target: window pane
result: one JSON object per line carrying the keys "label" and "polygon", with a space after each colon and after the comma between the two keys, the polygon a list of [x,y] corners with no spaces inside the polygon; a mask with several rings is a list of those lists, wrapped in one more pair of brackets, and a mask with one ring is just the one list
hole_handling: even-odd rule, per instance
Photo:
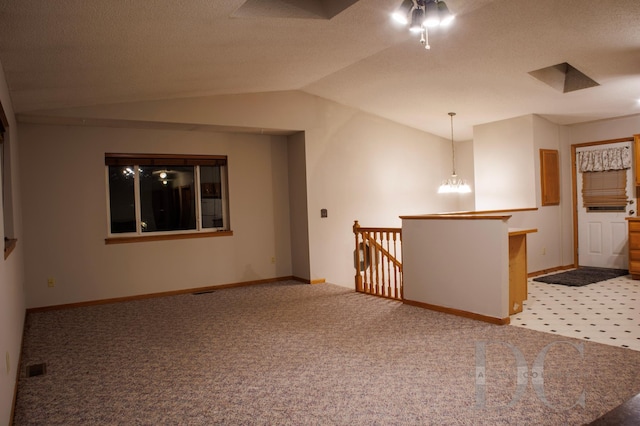
{"label": "window pane", "polygon": [[109,166],[109,189],[110,211],[110,225],[111,233],[117,233],[136,232],[135,201],[135,192],[134,188],[135,180],[134,165],[129,166]]}
{"label": "window pane", "polygon": [[223,228],[223,213],[221,183],[221,166],[200,166],[201,193],[202,207],[202,228]]}
{"label": "window pane", "polygon": [[140,170],[140,192],[142,232],[185,230],[196,229],[195,210],[194,167],[158,166],[142,166]]}

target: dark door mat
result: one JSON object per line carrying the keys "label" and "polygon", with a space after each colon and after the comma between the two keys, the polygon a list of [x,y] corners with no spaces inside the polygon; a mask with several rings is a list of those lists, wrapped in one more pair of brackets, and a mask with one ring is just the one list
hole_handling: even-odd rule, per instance
{"label": "dark door mat", "polygon": [[582,286],[614,278],[621,276],[628,275],[628,270],[620,269],[601,268],[593,267],[579,267],[578,269],[545,276],[538,277],[534,278],[534,281],[552,284],[558,284],[570,286]]}

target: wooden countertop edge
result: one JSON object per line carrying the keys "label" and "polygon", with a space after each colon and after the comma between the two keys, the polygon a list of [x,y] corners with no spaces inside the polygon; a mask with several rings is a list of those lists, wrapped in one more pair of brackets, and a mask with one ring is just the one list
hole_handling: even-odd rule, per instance
{"label": "wooden countertop edge", "polygon": [[464,215],[460,214],[453,215],[451,214],[433,214],[429,215],[416,215],[400,216],[400,218],[404,220],[406,219],[415,220],[413,219],[422,220],[435,220],[439,219],[454,220],[507,220],[511,218],[511,215],[491,215],[483,216],[467,214]]}
{"label": "wooden countertop edge", "polygon": [[490,210],[468,211],[464,211],[444,212],[438,214],[457,215],[474,215],[491,214],[506,213],[517,212],[532,211],[536,211],[539,209],[536,207],[531,207],[527,208],[506,209],[496,210]]}
{"label": "wooden countertop edge", "polygon": [[539,230],[536,228],[509,228],[509,233],[508,231],[509,236],[513,236],[522,235],[530,233],[535,233]]}

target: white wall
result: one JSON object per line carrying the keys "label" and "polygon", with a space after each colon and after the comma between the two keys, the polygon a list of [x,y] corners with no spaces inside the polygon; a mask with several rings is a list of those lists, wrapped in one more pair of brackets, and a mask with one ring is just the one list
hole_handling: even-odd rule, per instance
{"label": "white wall", "polygon": [[[258,94],[182,99],[90,107],[46,112],[53,116],[135,120],[297,130],[304,131],[306,165],[309,253],[309,276],[311,280],[323,279],[342,286],[352,287],[354,273],[352,257],[354,241],[352,230],[353,221],[358,219],[363,226],[400,226],[400,215],[449,211],[457,209],[457,200],[436,193],[441,180],[451,174],[449,162],[443,160],[450,158],[450,141],[413,129],[301,92],[279,92]],[[319,217],[322,208],[328,209],[328,218]]]}
{"label": "white wall", "polygon": [[472,192],[465,194],[456,194],[457,202],[458,202],[456,210],[459,211],[475,211],[475,194],[474,169],[474,149],[473,140],[455,142],[456,171],[460,179],[464,179],[471,188]]}
{"label": "white wall", "polygon": [[640,114],[623,117],[596,121],[590,123],[578,124],[567,126],[568,130],[568,137],[567,144],[575,144],[608,140],[631,137],[636,134],[640,134]]}
{"label": "white wall", "polygon": [[[14,237],[18,239],[18,244],[7,260],[0,260],[0,424],[5,425],[9,424],[15,386],[18,375],[18,365],[25,312],[23,262],[23,254],[24,240],[22,230],[20,183],[18,179],[18,167],[19,147],[18,130],[3,70],[0,63],[0,101],[9,122],[9,131],[5,135],[10,146],[11,156],[11,171],[13,210],[13,223]],[[0,230],[4,229],[2,219],[2,210],[0,207]]]}
{"label": "white wall", "polygon": [[475,180],[475,204],[477,211],[490,210],[524,208],[535,207],[536,201],[535,169],[533,160],[534,154],[533,115],[528,115],[511,119],[474,126],[474,140],[473,144]]}
{"label": "white wall", "polygon": [[[562,141],[565,133],[562,127],[534,114],[474,127],[474,163],[476,172],[476,204],[478,210],[496,210],[503,209],[538,208],[532,211],[510,212],[509,227],[537,228],[538,232],[527,235],[527,246],[528,272],[538,272],[559,267],[567,266],[573,264],[573,232],[571,215],[572,197],[570,168],[566,169],[565,165],[570,165],[570,152],[563,149]],[[541,206],[540,149],[555,149],[559,151],[561,189],[560,187],[560,206]],[[498,184],[499,181],[508,181],[513,183]],[[494,191],[490,189],[494,184],[498,188]]]}
{"label": "white wall", "polygon": [[292,271],[293,276],[306,280],[311,280],[310,270],[309,249],[309,234],[308,225],[306,161],[305,150],[305,141],[304,132],[299,132],[288,137],[288,172],[290,215],[291,243]]}
{"label": "white wall", "polygon": [[501,320],[508,317],[509,299],[509,266],[508,225],[506,221],[497,219],[471,220],[431,219],[404,219],[402,224],[403,234],[403,262],[404,296],[407,300],[469,312]]}
{"label": "white wall", "polygon": [[[572,193],[564,187],[560,187],[560,204],[556,206],[541,206],[541,187],[540,150],[545,149],[559,150],[559,163],[570,162],[570,158],[560,151],[560,126],[556,125],[541,117],[533,115],[534,163],[536,193],[535,198],[538,210],[532,214],[531,226],[538,228],[538,232],[534,234],[527,234],[527,241],[528,267],[529,271],[541,271],[560,266],[566,266],[573,263],[573,247],[568,247],[563,243],[572,232],[571,222],[564,222],[562,216],[562,209],[572,206]],[[560,182],[566,179],[570,180],[572,176],[564,174],[560,170]]]}
{"label": "white wall", "polygon": [[[24,193],[24,240],[28,307],[37,307],[268,279],[291,275],[291,260],[287,144],[286,137],[190,131],[35,125],[20,124],[23,147],[22,182]],[[107,210],[104,156],[106,152],[228,155],[231,226],[234,236],[104,245],[107,234]],[[47,287],[48,276],[56,279],[55,288]]]}

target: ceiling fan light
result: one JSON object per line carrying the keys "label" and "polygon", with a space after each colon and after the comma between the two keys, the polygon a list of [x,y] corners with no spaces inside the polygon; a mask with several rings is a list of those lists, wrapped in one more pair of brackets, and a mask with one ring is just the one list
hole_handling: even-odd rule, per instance
{"label": "ceiling fan light", "polygon": [[394,11],[391,16],[394,21],[404,26],[408,24],[407,14],[403,14],[399,11]]}
{"label": "ceiling fan light", "polygon": [[440,20],[439,9],[438,4],[434,1],[429,1],[425,6],[425,14],[424,25],[431,28],[440,25]]}
{"label": "ceiling fan light", "polygon": [[422,31],[422,27],[424,19],[424,11],[421,9],[414,9],[412,13],[411,25],[409,29],[410,29],[411,32],[418,33]]}
{"label": "ceiling fan light", "polygon": [[449,10],[445,2],[440,0],[437,4],[437,8],[439,17],[439,22],[441,26],[447,26],[451,24],[455,17]]}
{"label": "ceiling fan light", "polygon": [[413,0],[404,0],[395,12],[392,13],[392,19],[399,23],[403,25],[408,25],[409,21],[408,17],[410,12],[413,7]]}

